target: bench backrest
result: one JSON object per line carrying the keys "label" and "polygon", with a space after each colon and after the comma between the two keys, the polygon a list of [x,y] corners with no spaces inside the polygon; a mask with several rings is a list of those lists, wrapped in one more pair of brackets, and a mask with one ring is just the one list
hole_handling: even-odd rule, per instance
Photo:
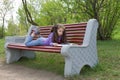
{"label": "bench backrest", "polygon": [[[64,24],[65,28],[66,26],[66,31],[67,41],[71,43],[81,44],[80,45],[84,42],[83,41],[84,37],[87,23],[78,23],[76,24]],[[52,26],[43,26],[39,27],[40,29],[40,35],[42,35],[44,37],[48,37],[48,36],[50,33]],[[35,39],[38,37],[34,38]]]}

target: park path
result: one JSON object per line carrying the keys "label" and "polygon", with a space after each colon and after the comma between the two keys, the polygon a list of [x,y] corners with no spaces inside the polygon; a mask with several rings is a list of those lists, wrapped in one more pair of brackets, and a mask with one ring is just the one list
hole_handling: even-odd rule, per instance
{"label": "park path", "polygon": [[41,70],[37,70],[22,66],[15,64],[11,64],[7,65],[4,61],[5,60],[0,60],[0,80],[63,80],[65,79],[61,76],[55,74],[51,72]]}

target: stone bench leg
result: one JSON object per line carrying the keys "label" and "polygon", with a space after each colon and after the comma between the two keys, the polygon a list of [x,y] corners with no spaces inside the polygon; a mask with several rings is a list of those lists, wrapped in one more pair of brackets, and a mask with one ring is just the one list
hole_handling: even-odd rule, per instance
{"label": "stone bench leg", "polygon": [[18,61],[21,57],[20,50],[15,49],[11,49],[7,48],[6,51],[6,62],[7,64]]}
{"label": "stone bench leg", "polygon": [[76,47],[69,46],[66,46],[62,47],[61,55],[62,53],[63,57],[64,55],[65,61],[64,76],[66,77],[75,75],[79,75],[80,72],[82,68],[86,65],[90,66],[92,68],[98,63],[98,59],[96,54],[97,54],[96,50],[92,50],[88,47],[84,47],[74,46]]}
{"label": "stone bench leg", "polygon": [[35,55],[34,51],[23,50],[15,49],[7,48],[8,44],[11,43],[24,43],[25,39],[25,36],[7,36],[5,39],[5,44],[6,58],[6,63],[9,63],[7,64],[18,61],[21,57],[34,58],[35,56]]}
{"label": "stone bench leg", "polygon": [[91,64],[85,60],[86,59],[81,60],[77,58],[73,58],[65,57],[65,65],[64,72],[64,76],[67,77],[75,75],[79,75],[82,68],[86,65],[90,66],[91,68],[94,67],[94,64]]}
{"label": "stone bench leg", "polygon": [[34,51],[30,51],[24,50],[13,49],[7,48],[6,51],[6,62],[7,64],[12,63],[18,61],[21,57],[34,58],[35,56],[35,55]]}
{"label": "stone bench leg", "polygon": [[[83,67],[85,64],[80,64],[80,65],[73,62],[77,62],[77,59],[73,58],[75,59],[67,58],[65,58],[65,65],[64,72],[64,76],[67,77],[75,75],[79,75],[80,71]],[[81,61],[81,63],[82,63],[82,62]]]}

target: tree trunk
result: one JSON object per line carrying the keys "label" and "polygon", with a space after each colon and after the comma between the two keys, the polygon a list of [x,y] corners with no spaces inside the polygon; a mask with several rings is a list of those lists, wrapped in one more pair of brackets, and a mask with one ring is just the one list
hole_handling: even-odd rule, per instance
{"label": "tree trunk", "polygon": [[2,29],[2,33],[1,38],[5,37],[4,36],[4,20],[5,20],[3,16],[3,20]]}

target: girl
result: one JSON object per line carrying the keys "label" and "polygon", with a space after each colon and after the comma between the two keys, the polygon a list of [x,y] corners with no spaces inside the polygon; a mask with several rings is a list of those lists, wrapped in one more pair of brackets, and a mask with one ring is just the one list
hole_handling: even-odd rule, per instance
{"label": "girl", "polygon": [[57,46],[57,45],[62,43],[66,43],[66,36],[65,27],[64,26],[59,24],[60,25],[54,25],[51,30],[51,32],[48,37],[48,38],[41,37],[37,38],[39,39],[33,40],[33,36],[34,37],[36,32],[34,31],[28,36],[26,40],[25,45],[29,47],[32,46],[42,45],[49,46]]}

